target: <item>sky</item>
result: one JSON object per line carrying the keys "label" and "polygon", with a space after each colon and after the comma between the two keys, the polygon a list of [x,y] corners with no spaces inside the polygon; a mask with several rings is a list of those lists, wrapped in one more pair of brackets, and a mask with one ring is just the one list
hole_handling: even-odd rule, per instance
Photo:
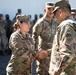
{"label": "sky", "polygon": [[[12,20],[17,12],[17,9],[20,9],[18,8],[22,9],[22,14],[27,14],[32,15],[32,17],[33,19],[35,14],[36,14],[40,15],[38,14],[44,14],[45,3],[50,1],[55,3],[59,0],[0,0],[0,13],[3,13],[4,17],[6,15],[4,14],[9,14],[11,19]],[[76,8],[76,0],[69,0],[69,2],[72,8]]]}
{"label": "sky", "polygon": [[[69,2],[72,8],[76,8],[76,0],[69,0]],[[55,2],[59,1],[57,0],[51,0],[49,1]]]}

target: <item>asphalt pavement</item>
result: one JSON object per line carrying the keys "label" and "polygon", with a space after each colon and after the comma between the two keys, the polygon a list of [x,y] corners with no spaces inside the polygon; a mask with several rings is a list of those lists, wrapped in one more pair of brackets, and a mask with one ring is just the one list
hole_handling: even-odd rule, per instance
{"label": "asphalt pavement", "polygon": [[3,55],[0,51],[0,75],[6,75],[6,67],[10,58],[10,54],[7,55]]}

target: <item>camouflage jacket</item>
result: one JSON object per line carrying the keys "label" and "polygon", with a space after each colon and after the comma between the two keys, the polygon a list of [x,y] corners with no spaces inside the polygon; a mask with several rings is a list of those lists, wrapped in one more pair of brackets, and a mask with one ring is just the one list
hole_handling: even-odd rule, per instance
{"label": "camouflage jacket", "polygon": [[62,22],[58,27],[54,40],[52,50],[51,58],[49,72],[51,74],[55,72],[60,71],[60,72],[65,70],[69,64],[74,63],[76,63],[76,62],[71,61],[75,58],[76,61],[75,55],[76,56],[75,54],[76,50],[75,52],[76,48],[76,23],[72,17],[71,16],[69,17]]}
{"label": "camouflage jacket", "polygon": [[36,50],[41,49],[42,49],[46,50],[51,48],[53,40],[53,38],[55,34],[57,26],[57,23],[50,21],[52,20],[49,21],[45,16],[43,17],[37,21],[33,28],[33,38],[35,42],[35,46]]}
{"label": "camouflage jacket", "polygon": [[6,36],[6,23],[7,22],[4,21],[0,22],[0,34],[1,36],[4,35]]}
{"label": "camouflage jacket", "polygon": [[6,69],[8,72],[12,72],[11,71],[15,73],[16,72],[20,70],[26,72],[27,69],[32,69],[30,68],[31,66],[32,58],[31,60],[32,56],[32,55],[34,51],[34,43],[32,39],[29,35],[28,33],[24,36],[21,32],[17,30],[17,31],[12,34],[9,41],[9,47],[12,51],[12,55],[10,60]]}

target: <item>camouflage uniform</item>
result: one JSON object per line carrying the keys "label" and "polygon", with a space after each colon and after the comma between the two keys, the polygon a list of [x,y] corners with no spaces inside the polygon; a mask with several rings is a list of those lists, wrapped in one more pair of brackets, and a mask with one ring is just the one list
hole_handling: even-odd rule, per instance
{"label": "camouflage uniform", "polygon": [[5,17],[7,18],[5,20],[6,24],[6,34],[9,41],[10,36],[12,32],[12,21],[10,19],[9,15],[7,13]]}
{"label": "camouflage uniform", "polygon": [[69,3],[65,1],[59,1],[54,4],[55,7],[53,12],[55,16],[56,17],[59,24],[56,34],[54,40],[52,49],[51,58],[49,71],[50,75],[76,75],[76,50],[75,52],[76,48],[76,22],[74,18],[72,17],[70,11],[71,13],[71,8]]}
{"label": "camouflage uniform", "polygon": [[8,49],[8,40],[6,36],[6,22],[5,21],[1,21],[0,24],[0,37],[1,41],[0,42],[1,43],[0,47],[1,45],[0,50],[4,50]]}
{"label": "camouflage uniform", "polygon": [[[57,27],[55,26],[58,26],[53,23],[52,25],[51,21],[49,21],[46,17],[45,15],[44,18],[43,16],[40,20],[39,18],[38,22],[34,25],[33,30],[33,36],[35,43],[35,49],[38,50],[42,50],[42,49],[47,51],[50,52],[48,49],[51,49],[54,35]],[[38,74],[43,75],[48,75],[49,59],[50,54],[49,56],[48,54],[48,57],[43,59],[38,62],[37,63],[38,68],[39,66],[38,73]],[[39,64],[38,65],[38,63],[39,63]],[[46,67],[46,68],[45,69],[45,67]]]}
{"label": "camouflage uniform", "polygon": [[20,33],[22,32],[19,31],[17,31],[13,33],[10,38],[9,42],[9,46],[12,51],[12,55],[10,60],[6,69],[9,74],[10,75],[31,75],[31,66],[32,58],[32,54],[34,50],[34,43],[32,39],[29,35],[30,34],[26,34],[25,36]]}
{"label": "camouflage uniform", "polygon": [[54,73],[58,71],[60,74],[61,75],[76,75],[76,50],[75,52],[76,48],[76,23],[73,18],[74,17],[69,16],[68,18],[61,23],[58,27],[54,40],[52,49],[51,60],[50,64],[49,73],[52,75],[56,75]]}

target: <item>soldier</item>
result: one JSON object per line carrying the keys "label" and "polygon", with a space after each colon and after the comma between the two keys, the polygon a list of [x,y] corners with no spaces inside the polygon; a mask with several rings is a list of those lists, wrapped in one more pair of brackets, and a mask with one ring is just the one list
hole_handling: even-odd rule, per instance
{"label": "soldier", "polygon": [[29,33],[32,37],[32,30],[33,24],[32,17],[33,16],[29,15],[30,19],[30,23],[31,27],[30,28]]}
{"label": "soldier", "polygon": [[51,58],[49,70],[50,75],[76,75],[76,50],[75,52],[76,48],[76,23],[74,19],[71,15],[71,7],[69,3],[65,1],[59,1],[54,4],[55,7],[53,12],[57,20],[57,21],[59,24],[56,34],[54,38],[53,46],[52,49]]}
{"label": "soldier", "polygon": [[13,19],[13,25],[16,21],[16,16],[18,15],[22,15],[22,9],[17,9],[17,13],[16,13],[14,18]]}
{"label": "soldier", "polygon": [[[9,42],[9,48],[11,49],[12,53],[11,57],[6,69],[7,73],[7,75],[31,75],[31,65],[33,57],[33,56],[37,57],[37,55],[35,55],[36,53],[34,50],[34,43],[32,39],[28,33],[30,27],[30,23],[29,16],[25,15],[24,16],[18,15],[17,18],[17,20],[14,26],[16,25],[17,30],[13,33],[11,35]],[[42,57],[40,54],[38,58],[42,58]],[[43,53],[45,53],[44,51]]]}
{"label": "soldier", "polygon": [[48,52],[52,52],[48,49],[51,49],[52,45],[53,38],[56,30],[56,25],[54,24],[52,24],[53,12],[52,14],[53,8],[53,3],[49,2],[48,2],[44,5],[46,6],[44,10],[45,14],[44,16],[37,21],[33,28],[33,36],[35,43],[35,49],[39,51],[45,50],[46,51],[49,53],[48,56],[48,57],[45,58],[38,61],[37,62],[37,69],[38,75],[49,75],[48,71],[49,67],[49,63],[50,59],[49,60],[50,56],[49,58],[50,55],[49,55],[50,53]]}
{"label": "soldier", "polygon": [[71,13],[75,20],[76,20],[76,8],[72,8],[71,11]]}
{"label": "soldier", "polygon": [[8,48],[8,40],[6,36],[6,23],[3,19],[3,14],[0,14],[0,43],[1,49],[4,55],[6,55],[5,49],[6,51]]}
{"label": "soldier", "polygon": [[39,14],[39,19],[43,17],[43,14]]}
{"label": "soldier", "polygon": [[38,19],[38,15],[36,13],[34,16],[33,24],[35,24],[36,23]]}
{"label": "soldier", "polygon": [[22,9],[17,9],[18,16],[19,15],[23,14],[22,13]]}
{"label": "soldier", "polygon": [[6,14],[5,16],[6,28],[6,33],[9,41],[10,36],[12,32],[12,20],[11,22],[9,14]]}

